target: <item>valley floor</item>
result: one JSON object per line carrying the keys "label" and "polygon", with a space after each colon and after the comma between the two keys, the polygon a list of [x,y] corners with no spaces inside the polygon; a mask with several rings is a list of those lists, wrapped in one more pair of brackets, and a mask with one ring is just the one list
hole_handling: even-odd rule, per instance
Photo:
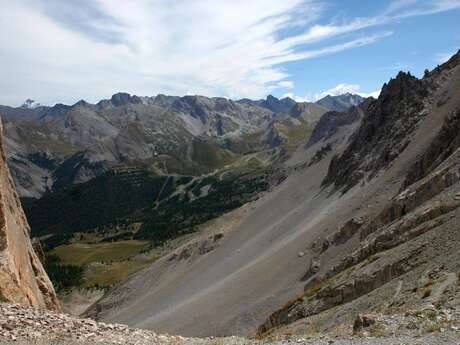
{"label": "valley floor", "polygon": [[[342,334],[319,334],[296,336],[280,336],[257,340],[232,336],[223,338],[212,337],[202,338],[186,338],[179,336],[159,335],[151,331],[131,328],[125,325],[97,322],[90,319],[81,319],[66,315],[17,305],[5,304],[0,304],[0,344],[29,345],[71,345],[116,344],[139,345],[144,344],[173,345],[244,345],[249,344],[258,345],[267,344],[276,345],[295,344],[318,345],[350,345],[354,344],[367,345],[394,345],[398,344],[415,345],[435,345],[460,344],[460,335],[459,328],[452,325],[460,320],[454,320],[448,328],[441,328],[428,333],[406,334],[395,336],[384,334],[372,336],[365,331],[358,336]],[[458,313],[452,312],[450,317],[457,317]]]}

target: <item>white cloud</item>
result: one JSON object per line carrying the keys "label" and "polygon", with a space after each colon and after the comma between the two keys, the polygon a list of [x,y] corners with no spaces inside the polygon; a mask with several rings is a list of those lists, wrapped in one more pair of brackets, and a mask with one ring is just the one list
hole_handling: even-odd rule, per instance
{"label": "white cloud", "polygon": [[315,99],[320,99],[328,95],[335,96],[336,96],[348,93],[352,93],[354,94],[358,92],[360,88],[360,85],[356,84],[350,84],[342,83],[330,89],[316,95]]}
{"label": "white cloud", "polygon": [[332,96],[337,96],[349,93],[353,94],[357,94],[363,97],[371,97],[378,98],[379,94],[380,94],[381,90],[377,90],[372,92],[361,92],[361,87],[359,84],[355,84],[341,83],[332,88],[319,93],[313,94],[308,94],[304,96],[298,96],[292,93],[286,93],[281,97],[289,97],[299,102],[314,102],[319,100],[329,95]]}
{"label": "white cloud", "polygon": [[284,93],[281,98],[289,97],[297,102],[311,102],[311,99],[307,96],[299,96],[292,93]]}
{"label": "white cloud", "polygon": [[291,81],[285,80],[278,82],[278,86],[279,88],[290,89],[294,88],[294,83]]}
{"label": "white cloud", "polygon": [[315,95],[315,99],[318,100],[328,95],[335,96],[341,95],[346,93],[357,94],[363,97],[371,97],[378,98],[379,95],[381,90],[377,90],[372,92],[361,92],[361,86],[358,84],[352,84],[342,83],[330,89]]}
{"label": "white cloud", "polygon": [[46,104],[57,102],[72,102],[82,98],[94,101],[120,91],[144,95],[164,93],[181,95],[187,93],[225,96],[233,98],[243,97],[260,98],[277,89],[293,89],[293,84],[288,73],[279,65],[287,62],[313,58],[371,44],[393,33],[361,31],[397,19],[447,10],[457,7],[459,1],[449,0],[431,1],[416,10],[412,10],[416,1],[405,0],[385,13],[374,17],[352,19],[345,22],[332,22],[326,25],[315,24],[323,14],[324,0],[200,0],[192,1],[148,0],[126,1],[104,0],[82,0],[77,2],[54,0],[17,0],[4,2],[0,16],[1,73],[0,78],[0,103],[17,104],[30,97]]}
{"label": "white cloud", "polygon": [[372,92],[366,93],[358,92],[357,94],[361,96],[366,98],[368,97],[372,97],[376,99],[378,98],[381,92],[381,90],[377,90]]}

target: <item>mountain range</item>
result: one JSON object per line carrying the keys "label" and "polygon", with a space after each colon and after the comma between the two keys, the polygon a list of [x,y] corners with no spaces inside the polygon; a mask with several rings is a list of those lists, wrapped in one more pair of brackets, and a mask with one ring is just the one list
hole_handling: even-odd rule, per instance
{"label": "mountain range", "polygon": [[[24,197],[39,197],[47,191],[55,191],[70,185],[87,181],[119,164],[142,165],[161,174],[173,173],[198,175],[211,172],[237,160],[247,152],[272,150],[270,160],[276,160],[283,148],[292,150],[308,133],[299,133],[300,138],[291,138],[290,132],[311,129],[322,114],[330,109],[319,104],[324,100],[314,103],[298,103],[289,98],[279,99],[269,95],[266,100],[253,101],[245,99],[237,101],[221,98],[210,98],[202,96],[186,96],[182,97],[159,95],[152,97],[140,97],[123,93],[118,93],[93,105],[82,100],[72,105],[57,104],[51,107],[37,105],[33,100],[27,100],[19,109],[0,105],[0,111],[5,123],[5,143],[9,164],[20,195]],[[350,100],[350,106],[362,99],[357,96],[348,96],[345,100],[341,96],[333,98],[344,107]],[[263,165],[268,160],[260,159]]]}
{"label": "mountain range", "polygon": [[[5,283],[0,284],[0,296],[10,302],[60,309],[51,281],[56,289],[64,311],[105,322],[122,323],[134,327],[194,337],[244,335],[270,341],[293,335],[315,335],[381,337],[420,337],[430,333],[458,332],[460,324],[460,233],[458,229],[460,211],[460,52],[419,79],[408,72],[400,72],[384,85],[377,99],[352,95],[328,96],[314,103],[270,96],[263,100],[212,98],[201,96],[167,96],[143,97],[121,93],[92,105],[82,100],[73,105],[40,106],[29,100],[19,108],[0,107],[4,123],[4,139],[0,144],[5,153],[0,161],[1,257],[14,258],[0,268],[0,279],[8,274],[18,281],[12,294]],[[22,239],[5,242],[17,228]],[[37,250],[28,239],[28,224]]]}

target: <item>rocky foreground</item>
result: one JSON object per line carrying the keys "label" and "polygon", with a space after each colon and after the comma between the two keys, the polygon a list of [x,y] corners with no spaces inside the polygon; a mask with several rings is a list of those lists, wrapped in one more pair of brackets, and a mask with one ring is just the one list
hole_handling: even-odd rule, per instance
{"label": "rocky foreground", "polygon": [[[237,337],[215,338],[185,338],[180,336],[162,335],[146,330],[130,328],[126,325],[102,323],[89,319],[82,319],[63,314],[23,306],[16,304],[0,304],[0,344],[29,344],[33,345],[56,344],[80,345],[91,344],[125,344],[130,345],[151,344],[168,345],[166,344],[215,345],[271,344],[275,345],[292,344],[328,345],[333,344],[341,345],[356,344],[369,345],[386,344],[390,345],[403,344],[412,345],[437,344],[460,344],[460,334],[459,329],[452,321],[447,328],[434,329],[429,333],[391,335],[387,334],[372,334],[376,322],[385,322],[389,325],[402,321],[397,318],[389,318],[384,321],[380,319],[369,319],[369,316],[361,316],[355,323],[355,335],[335,334],[324,335],[318,334],[292,337],[288,336],[271,337],[260,340],[254,340]],[[423,314],[410,316],[413,323],[423,323],[427,315]],[[447,311],[445,317],[450,318],[457,316]]]}

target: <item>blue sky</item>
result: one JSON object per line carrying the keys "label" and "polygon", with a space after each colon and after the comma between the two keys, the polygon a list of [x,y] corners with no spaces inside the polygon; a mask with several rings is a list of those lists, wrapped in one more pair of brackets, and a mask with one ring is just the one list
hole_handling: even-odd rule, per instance
{"label": "blue sky", "polygon": [[61,0],[0,0],[0,44],[2,48],[0,55],[0,104],[19,105],[25,98],[32,98],[43,104],[72,103],[82,99],[93,103],[120,91],[149,96],[161,93],[177,95],[198,94],[236,98],[262,98],[271,93],[280,97],[288,95],[298,100],[313,101],[325,95],[351,92],[376,95],[383,84],[402,69],[420,76],[425,68],[431,68],[444,61],[460,48],[460,0],[340,0],[138,0],[134,1],[94,0],[65,1]]}

